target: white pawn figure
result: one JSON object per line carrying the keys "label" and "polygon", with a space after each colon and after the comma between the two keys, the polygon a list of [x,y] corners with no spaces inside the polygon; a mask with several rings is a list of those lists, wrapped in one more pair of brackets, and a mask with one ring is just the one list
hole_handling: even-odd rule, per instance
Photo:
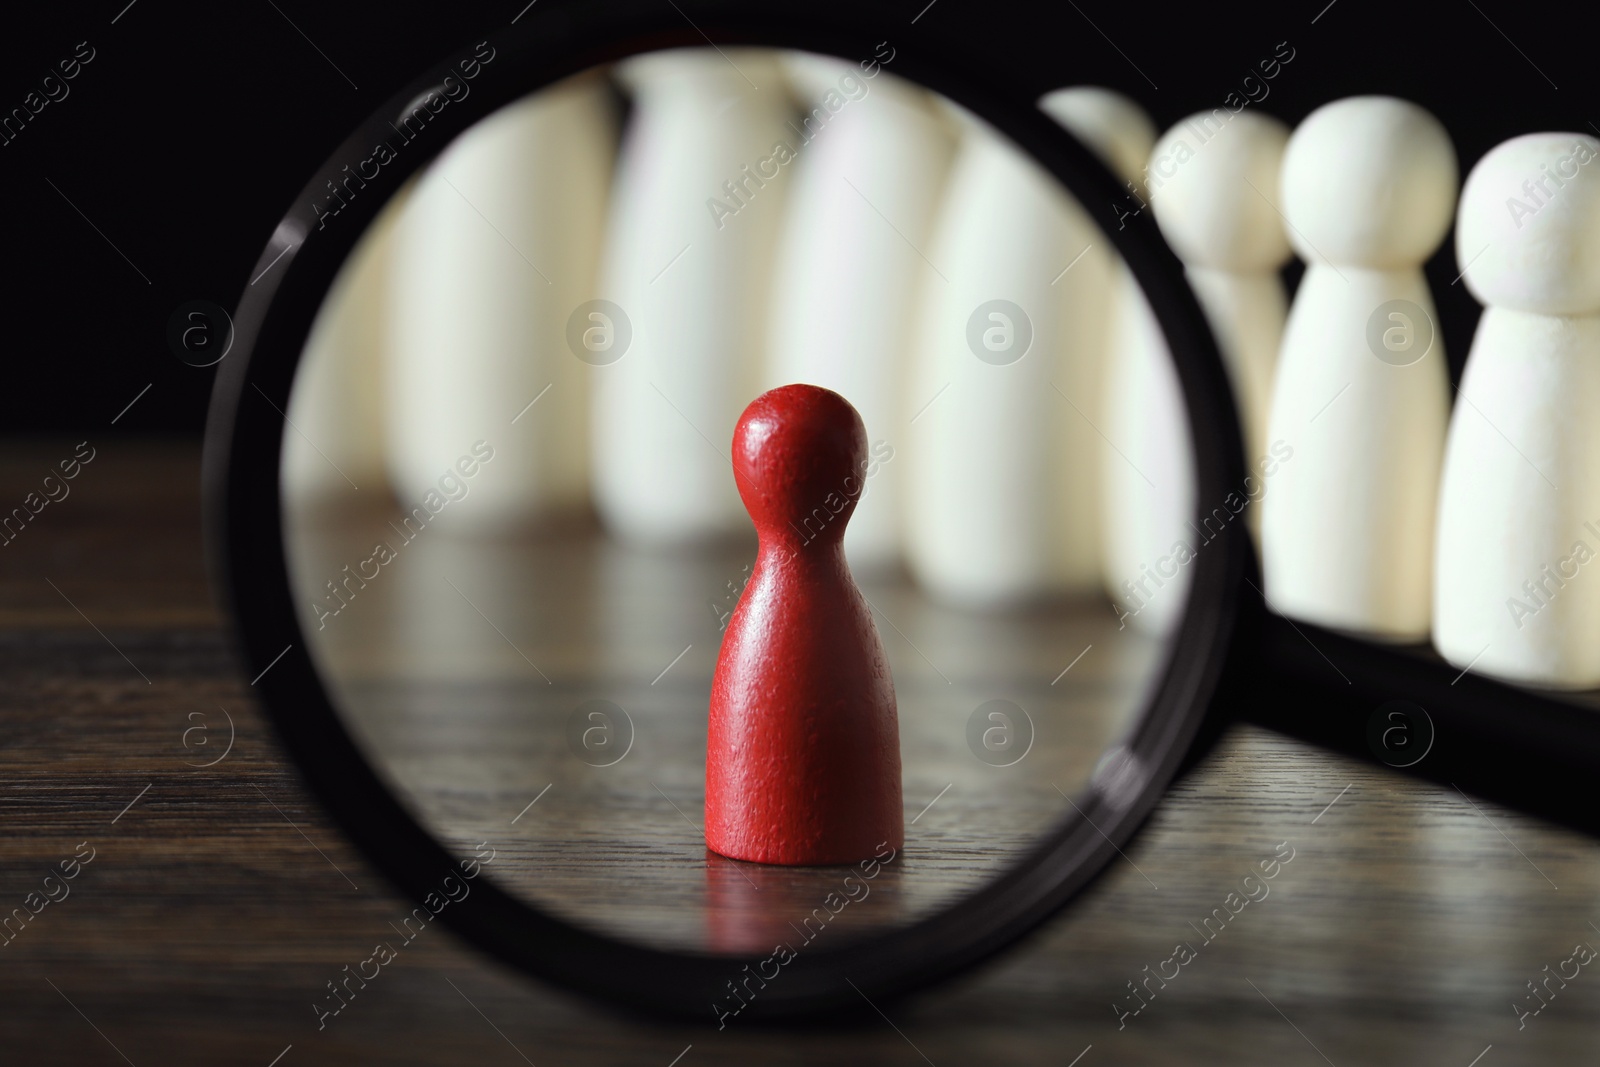
{"label": "white pawn figure", "polygon": [[1258,111],[1242,111],[1219,127],[1213,113],[1196,114],[1167,131],[1151,154],[1161,167],[1151,181],[1150,204],[1166,240],[1185,265],[1185,273],[1215,334],[1242,422],[1247,476],[1244,495],[1251,503],[1248,519],[1259,537],[1261,515],[1260,500],[1268,485],[1263,473],[1272,462],[1267,434],[1273,375],[1287,315],[1287,298],[1278,272],[1292,253],[1276,202],[1288,128],[1281,121]]}
{"label": "white pawn figure", "polygon": [[[1095,437],[1079,453],[1097,457],[1100,479],[1097,506],[1085,510],[1098,523],[1102,579],[1125,626],[1130,619],[1141,632],[1163,635],[1182,615],[1188,578],[1182,567],[1192,555],[1190,525],[1194,510],[1192,447],[1182,391],[1164,338],[1144,294],[1123,262],[1102,239],[1110,286],[1102,298],[1110,310],[1106,320],[1091,319],[1101,357],[1097,377],[1083,384],[1092,391],[1071,418]],[[1039,105],[1082,140],[1131,189],[1130,203],[1141,203],[1147,194],[1144,173],[1157,133],[1147,115],[1133,101],[1104,89],[1085,87],[1053,91]],[[1087,279],[1079,278],[1077,286],[1088,288]]]}
{"label": "white pawn figure", "polygon": [[[1169,548],[1191,509],[1177,484],[1187,473],[1179,465],[1188,447],[1181,400],[1159,330],[1139,287],[1105,235],[1085,217],[1087,246],[1081,258],[1052,283],[1064,299],[1063,364],[1057,385],[1072,400],[1061,427],[1068,476],[1060,495],[1068,537],[1092,551],[1093,585],[1112,585],[1108,576],[1139,578],[1138,564]],[[1129,98],[1102,87],[1082,86],[1056,90],[1039,99],[1039,107],[1085,144],[1123,182],[1142,190],[1141,174],[1157,132],[1147,113]],[[1108,446],[1103,433],[1117,439],[1154,438],[1155,453],[1136,460],[1146,472],[1173,466],[1172,476],[1159,479],[1163,492],[1155,493],[1142,481],[1131,485],[1128,458]],[[1122,403],[1129,362],[1168,364],[1143,370],[1172,377],[1170,391],[1160,381],[1138,385],[1136,409]],[[1159,394],[1156,411],[1172,411],[1170,419],[1154,418],[1146,406]],[[1152,353],[1150,360],[1126,359],[1127,353]],[[1182,606],[1182,595],[1168,595],[1169,607]],[[1173,522],[1150,521],[1152,514],[1174,518]],[[1129,447],[1137,453],[1142,442],[1134,439]],[[1141,621],[1152,622],[1158,613],[1153,611]]]}
{"label": "white pawn figure", "polygon": [[1122,285],[1116,301],[1108,345],[1108,365],[1103,396],[1106,446],[1101,449],[1103,568],[1104,585],[1119,610],[1119,629],[1131,623],[1138,631],[1165,637],[1181,619],[1187,602],[1188,566],[1202,544],[1221,530],[1195,526],[1196,494],[1192,437],[1182,387],[1164,335],[1143,292],[1124,264],[1119,264]]}
{"label": "white pawn figure", "polygon": [[1075,86],[1051,91],[1038,100],[1038,107],[1080,140],[1118,177],[1142,187],[1142,173],[1148,162],[1157,131],[1149,116],[1135,101],[1113,90],[1095,86]]}
{"label": "white pawn figure", "polygon": [[1380,640],[1407,642],[1425,639],[1430,629],[1435,505],[1450,399],[1448,373],[1433,303],[1421,266],[1446,235],[1456,202],[1457,160],[1446,131],[1429,113],[1409,102],[1387,97],[1355,97],[1328,104],[1312,113],[1292,134],[1284,159],[1280,196],[1294,246],[1309,263],[1287,320],[1274,387],[1268,438],[1284,450],[1263,505],[1263,557],[1266,598],[1275,612]]}
{"label": "white pawn figure", "polygon": [[1458,666],[1517,682],[1571,689],[1600,687],[1600,575],[1581,572],[1600,552],[1600,295],[1600,143],[1586,134],[1542,133],[1513,138],[1492,150],[1475,166],[1464,187],[1457,232],[1457,256],[1466,266],[1466,284],[1486,307],[1476,331],[1450,427],[1439,499],[1434,640],[1444,657]]}
{"label": "white pawn figure", "polygon": [[409,185],[386,205],[351,254],[325,298],[307,340],[290,397],[283,446],[281,484],[288,500],[309,505],[363,502],[374,506],[388,501],[384,432],[383,387],[389,331],[388,288],[396,225],[409,195]]}
{"label": "white pawn figure", "polygon": [[[1079,418],[1069,404],[1091,404],[1089,396],[1071,397],[1077,359],[1099,360],[1101,353],[1071,342],[1074,278],[1073,259],[1104,240],[1078,204],[1038,165],[976,117],[946,103],[962,127],[960,143],[931,241],[917,312],[908,404],[906,550],[914,574],[934,595],[955,603],[984,608],[1096,588],[1100,582],[1095,517],[1098,475],[1091,455],[1074,446]],[[1097,298],[1077,305],[1087,313],[1102,312],[1106,293],[1103,276]],[[1093,262],[1082,277],[1094,279]]]}
{"label": "white pawn figure", "polygon": [[951,129],[932,106],[925,92],[878,69],[812,55],[790,52],[783,63],[798,96],[810,112],[832,91],[845,101],[813,145],[797,161],[778,249],[768,341],[767,386],[804,382],[828,387],[851,399],[868,431],[870,476],[859,482],[861,498],[846,530],[844,547],[855,573],[891,567],[901,559],[901,485],[904,460],[894,460],[910,411],[904,410],[906,365],[911,341],[904,324],[914,315],[914,299],[937,203],[955,144]]}
{"label": "white pawn figure", "polygon": [[456,139],[420,178],[398,227],[393,268],[388,440],[392,481],[404,504],[421,501],[475,441],[486,441],[495,451],[495,467],[449,508],[451,526],[494,530],[519,526],[582,507],[586,494],[585,442],[587,405],[583,368],[566,341],[567,320],[579,304],[593,297],[613,146],[611,109],[601,80],[585,76],[542,91],[484,118]]}
{"label": "white pawn figure", "polygon": [[631,346],[617,361],[594,369],[593,453],[595,498],[610,531],[634,541],[668,543],[718,537],[750,528],[730,470],[730,440],[741,410],[759,393],[774,244],[794,161],[826,128],[789,125],[790,103],[775,60],[758,52],[677,49],[635,57],[618,67],[619,76],[634,90],[634,111],[621,153],[606,239],[601,294],[620,307],[632,326]]}

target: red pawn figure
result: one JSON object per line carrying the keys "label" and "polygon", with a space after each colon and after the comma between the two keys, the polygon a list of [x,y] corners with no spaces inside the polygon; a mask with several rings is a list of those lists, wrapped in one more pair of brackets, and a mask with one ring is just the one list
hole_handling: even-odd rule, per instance
{"label": "red pawn figure", "polygon": [[842,547],[844,529],[864,487],[868,439],[856,409],[837,393],[810,385],[788,385],[765,393],[747,406],[734,432],[733,457],[736,485],[758,532],[759,548],[754,570],[724,635],[711,692],[707,754],[705,835],[708,847],[729,858],[784,865],[846,864],[870,857],[885,843],[898,850],[904,842],[896,701],[890,671],[867,604],[850,575]]}

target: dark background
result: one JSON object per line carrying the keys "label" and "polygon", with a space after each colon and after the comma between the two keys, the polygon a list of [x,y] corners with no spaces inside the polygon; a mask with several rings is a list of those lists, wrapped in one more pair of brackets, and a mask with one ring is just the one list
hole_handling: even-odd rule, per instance
{"label": "dark background", "polygon": [[[98,1],[9,11],[0,51],[0,113],[8,113],[84,40],[97,55],[0,153],[0,199],[11,216],[0,279],[5,375],[0,397],[0,433],[195,434],[201,429],[214,370],[189,367],[166,346],[167,322],[179,305],[202,298],[232,310],[277,220],[320,162],[381,102],[446,53],[517,17],[527,0],[472,5],[252,0],[228,7],[162,0]],[[1512,135],[1542,130],[1596,131],[1594,40],[1589,17],[1576,20],[1577,5],[1522,5],[1503,0],[1451,0],[1428,4],[1357,0],[1172,6],[1089,0],[1047,5],[1028,0],[907,0],[904,19],[880,29],[898,50],[932,37],[962,45],[974,70],[994,69],[1043,91],[1069,84],[1104,84],[1140,100],[1162,130],[1194,111],[1215,107],[1285,40],[1296,53],[1257,106],[1294,124],[1319,104],[1350,94],[1381,92],[1412,98],[1442,119],[1456,143],[1463,178],[1482,153]],[[1479,309],[1457,277],[1452,234],[1428,267],[1453,369],[1459,374]],[[718,3],[677,0],[686,17],[709,14]],[[521,19],[537,21],[564,0],[539,0]],[[114,428],[107,424],[148,384],[153,386]]]}

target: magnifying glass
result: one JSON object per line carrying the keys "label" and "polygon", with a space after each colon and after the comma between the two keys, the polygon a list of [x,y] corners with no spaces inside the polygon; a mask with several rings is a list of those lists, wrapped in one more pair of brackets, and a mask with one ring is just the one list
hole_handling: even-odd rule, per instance
{"label": "magnifying glass", "polygon": [[[416,906],[389,952],[435,919],[526,972],[623,1006],[727,1023],[839,1011],[934,983],[1014,943],[1118,860],[1171,781],[1233,715],[1306,736],[1494,793],[1475,755],[1502,742],[1510,706],[1541,731],[1515,747],[1524,768],[1592,758],[1593,742],[1576,707],[1455,672],[1427,654],[1375,646],[1265,611],[1246,506],[1214,519],[1208,502],[1259,499],[1265,468],[1248,464],[1238,394],[1200,306],[1145,203],[1153,131],[1131,103],[1094,89],[1035,98],[931,45],[904,49],[852,22],[747,11],[695,27],[668,6],[616,5],[533,20],[468,45],[382,107],[324,164],[277,228],[235,317],[236,341],[217,381],[205,455],[214,549],[256,689],[306,780],[352,839]],[[893,680],[901,836],[847,862],[755,862],[707,848],[708,707],[719,658],[758,554],[736,484],[735,423],[760,393],[796,382],[825,387],[852,404],[863,425],[860,486],[797,517],[799,538],[838,537]],[[1563,806],[1550,789],[1519,794],[1536,811]],[[1242,153],[1274,151],[1266,126]]]}

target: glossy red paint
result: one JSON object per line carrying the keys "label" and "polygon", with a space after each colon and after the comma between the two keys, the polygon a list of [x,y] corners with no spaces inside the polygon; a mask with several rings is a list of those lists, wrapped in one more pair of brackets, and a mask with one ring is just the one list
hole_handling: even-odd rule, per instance
{"label": "glossy red paint", "polygon": [[708,848],[729,858],[784,865],[844,864],[871,857],[886,843],[897,850],[904,844],[897,714],[892,676],[867,603],[851,577],[842,548],[843,532],[864,487],[868,443],[860,415],[841,395],[816,386],[789,385],[765,393],[746,407],[733,438],[733,465],[739,493],[757,529],[760,545],[754,570],[724,636],[712,687],[707,750],[705,835]]}

